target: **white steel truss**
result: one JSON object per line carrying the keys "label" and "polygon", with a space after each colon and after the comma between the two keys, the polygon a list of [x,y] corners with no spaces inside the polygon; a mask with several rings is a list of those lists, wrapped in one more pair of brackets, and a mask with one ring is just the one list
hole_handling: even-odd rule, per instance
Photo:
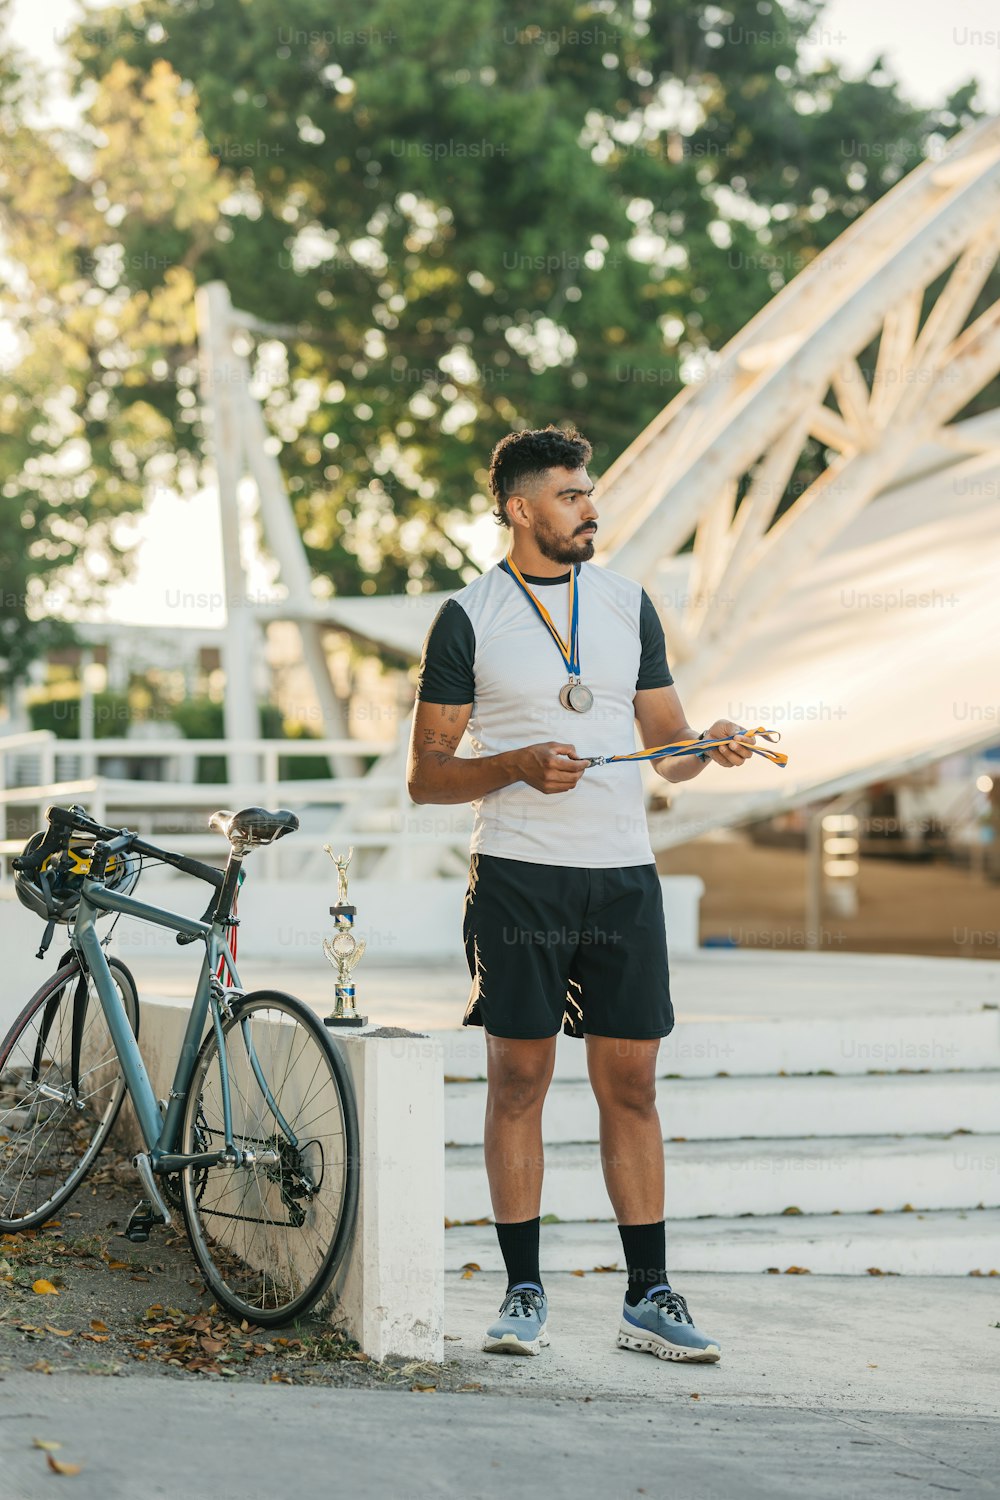
{"label": "white steel truss", "polygon": [[[941,157],[921,164],[814,260],[721,351],[704,381],[686,387],[635,440],[599,484],[601,562],[650,584],[661,561],[693,543],[691,586],[681,617],[665,621],[672,658],[683,666],[686,687],[709,683],[738,637],[732,626],[756,619],[889,482],[921,444],[961,442],[948,425],[1000,370],[1000,302],[968,319],[1000,252],[1000,119],[990,118],[955,137]],[[819,447],[823,469],[774,520],[808,441]],[[868,350],[876,351],[868,371],[859,362]]]}

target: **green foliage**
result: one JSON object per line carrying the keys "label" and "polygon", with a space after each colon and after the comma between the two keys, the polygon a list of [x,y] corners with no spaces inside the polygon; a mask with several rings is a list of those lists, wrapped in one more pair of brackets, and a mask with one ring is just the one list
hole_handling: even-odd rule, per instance
{"label": "green foliage", "polygon": [[[224,739],[224,708],[222,703],[208,698],[190,698],[173,709],[171,717],[188,739]],[[291,780],[328,777],[330,773],[329,761],[325,756],[279,756],[279,774],[282,779]],[[263,703],[259,705],[261,738],[270,739],[301,739],[314,737],[300,725],[292,733],[287,732],[280,709],[270,703]],[[200,783],[221,783],[227,780],[225,759],[221,756],[199,756],[196,780]]]}
{"label": "green foliage", "polygon": [[[186,739],[224,739],[224,708],[221,702],[203,697],[187,699],[179,704],[158,704],[155,708],[155,718],[178,725]],[[32,730],[50,730],[61,739],[80,739],[80,697],[53,695],[29,704],[29,717]],[[123,737],[136,717],[134,705],[126,694],[101,692],[94,694],[94,736],[99,739]],[[286,780],[325,778],[330,774],[329,759],[321,755],[279,757],[279,775]],[[272,703],[259,704],[262,738],[300,740],[316,737],[300,724],[286,730],[281,710]],[[227,780],[225,757],[220,756],[198,756],[196,778],[199,783],[221,783]],[[142,741],[135,740],[135,753],[142,754]]]}
{"label": "green foliage", "polygon": [[[60,738],[78,739],[80,735],[80,698],[76,696],[54,696],[29,704],[29,717],[32,730],[49,730]],[[107,692],[94,693],[94,738],[115,738],[125,735],[129,723],[134,717],[127,695]]]}
{"label": "green foliage", "polygon": [[125,564],[115,525],[156,484],[188,492],[203,479],[193,303],[195,286],[222,277],[238,307],[282,325],[309,325],[309,337],[257,342],[255,373],[310,561],[340,594],[456,586],[472,573],[458,530],[471,514],[488,512],[484,467],[492,443],[514,426],[575,422],[592,439],[599,474],[694,372],[699,354],[722,346],[781,286],[940,141],[976,115],[971,85],[935,111],[912,107],[879,63],[862,79],[805,70],[799,48],[824,11],[820,1],[730,0],[724,5],[654,0],[645,8],[604,0],[366,0],[296,0],[147,0],[89,12],[69,44],[80,90],[92,91],[80,138],[70,144],[23,124],[23,72],[0,55],[0,108],[10,129],[0,197],[7,251],[24,287],[16,326],[24,348],[0,407],[0,561],[23,556],[23,579],[59,574],[86,551],[106,554],[111,575]]}
{"label": "green foliage", "polygon": [[222,224],[194,266],[197,278],[224,277],[237,304],[270,319],[310,323],[317,342],[292,346],[287,377],[267,399],[283,466],[313,563],[341,592],[457,584],[464,562],[446,538],[470,510],[485,510],[483,462],[493,442],[512,426],[573,421],[593,438],[596,469],[607,465],[679,388],[694,353],[724,344],[775,291],[919,159],[931,134],[948,135],[969,117],[972,99],[940,115],[912,107],[878,66],[862,80],[804,71],[797,52],[823,7],[734,0],[724,7],[655,0],[644,19],[632,6],[562,0],[371,0],[302,0],[291,10],[277,0],[153,0],[140,14],[102,10],[102,28],[74,45],[85,75],[99,81],[122,56],[144,75],[161,59],[194,87],[206,142],[238,189],[221,205]]}
{"label": "green foliage", "polygon": [[[224,739],[224,707],[222,702],[205,697],[191,697],[175,707],[171,717],[188,739]],[[282,732],[280,711],[271,704],[261,704],[259,708],[261,724],[261,736],[265,738],[279,737]]]}
{"label": "green foliage", "polygon": [[[0,120],[6,139],[0,163],[0,227],[13,295],[5,303],[5,332],[11,349],[0,408],[0,684],[20,678],[33,655],[74,637],[52,623],[47,593],[54,583],[67,582],[77,607],[99,600],[108,582],[122,576],[128,567],[120,520],[142,506],[151,486],[169,483],[184,491],[194,484],[200,441],[192,441],[192,396],[188,380],[194,337],[193,302],[195,282],[184,258],[197,254],[217,215],[218,167],[200,141],[193,105],[165,64],[140,77],[121,62],[111,68],[96,96],[83,138],[71,141],[28,124],[27,111],[42,95],[31,65],[0,39]],[[130,251],[130,232],[141,229],[142,254]],[[0,26],[9,14],[9,0],[0,0]]]}

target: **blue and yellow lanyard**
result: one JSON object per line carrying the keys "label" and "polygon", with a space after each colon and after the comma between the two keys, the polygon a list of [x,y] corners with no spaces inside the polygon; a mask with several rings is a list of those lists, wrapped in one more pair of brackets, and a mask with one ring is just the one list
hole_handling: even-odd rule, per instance
{"label": "blue and yellow lanyard", "polygon": [[[594,766],[629,761],[639,761],[678,757],[702,753],[708,750],[732,743],[742,736],[752,734],[776,743],[780,738],[780,732],[760,727],[753,730],[742,730],[737,734],[715,739],[691,739],[681,740],[649,750],[608,756],[585,757],[589,765]],[[786,754],[756,746],[746,746],[753,753],[763,756],[784,769],[788,759]]]}
{"label": "blue and yellow lanyard", "polygon": [[[564,640],[547,609],[533,593],[514,561],[508,555],[498,565],[514,580],[546,627],[559,650],[570,676],[578,678],[580,674],[579,641],[579,596],[576,569],[571,566],[569,582],[569,640]],[[650,750],[607,756],[585,757],[591,767],[627,761],[641,761],[697,754],[734,742],[741,735],[752,734],[776,743],[780,738],[780,732],[760,727],[714,740],[682,740]],[[756,746],[747,747],[784,769],[788,759],[786,754]]]}
{"label": "blue and yellow lanyard", "polygon": [[547,609],[533,593],[517,566],[508,555],[498,565],[512,577],[548,630],[560,652],[570,676],[577,679],[580,674],[579,633],[579,599],[576,568],[571,566],[569,584],[569,640],[564,640]]}

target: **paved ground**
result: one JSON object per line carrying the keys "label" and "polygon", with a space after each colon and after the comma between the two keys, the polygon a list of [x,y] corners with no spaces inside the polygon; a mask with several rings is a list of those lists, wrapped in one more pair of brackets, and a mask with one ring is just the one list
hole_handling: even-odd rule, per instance
{"label": "paved ground", "polygon": [[[1000,1420],[1000,1278],[850,1277],[738,1275],[687,1275],[676,1280],[698,1325],[718,1340],[724,1355],[715,1366],[681,1366],[616,1349],[615,1341],[624,1288],[623,1273],[574,1275],[565,1271],[544,1276],[550,1305],[550,1348],[536,1358],[491,1358],[488,1375],[495,1390],[657,1403],[697,1394],[715,1407],[797,1407],[864,1414],[877,1411]],[[463,1278],[451,1272],[446,1279],[446,1332],[460,1337],[449,1345],[470,1374],[483,1366],[477,1343],[507,1285],[499,1271]]]}
{"label": "paved ground", "polygon": [[[582,1490],[599,1500],[642,1495],[700,1500],[798,1500],[995,1495],[1000,1448],[1000,1301],[995,1282],[962,1280],[717,1277],[687,1277],[683,1287],[699,1319],[724,1343],[724,1360],[716,1367],[679,1367],[612,1347],[622,1284],[619,1276],[549,1276],[553,1345],[537,1359],[489,1358],[475,1347],[503,1289],[499,1274],[447,1279],[448,1353],[489,1385],[481,1392],[320,1389],[152,1376],[136,1379],[11,1371],[0,1382],[0,1469],[5,1500],[39,1500],[67,1494],[86,1500],[186,1495],[187,1500],[270,1500],[277,1494],[343,1492],[406,1500],[460,1494],[468,1500],[495,1500],[512,1494],[577,1500]],[[50,1471],[48,1459],[80,1467],[72,1479]],[[34,1442],[62,1444],[47,1453]]]}
{"label": "paved ground", "polygon": [[[802,1020],[806,1003],[811,1016],[937,1016],[950,1013],[973,1013],[1000,1003],[1000,966],[966,958],[964,962],[887,955],[774,952],[764,948],[743,952],[703,949],[693,956],[677,956],[671,960],[671,985],[679,1021]],[[448,963],[366,964],[358,972],[359,1008],[376,1025],[398,1025],[420,1030],[459,1029],[469,992],[469,974],[463,959]],[[328,967],[315,959],[298,957],[278,959],[247,957],[240,972],[247,989],[275,987],[293,992],[325,1014],[332,1008],[332,978]],[[147,954],[133,964],[142,996],[191,1000],[200,960],[191,948],[165,954]]]}
{"label": "paved ground", "polygon": [[[11,1500],[44,1500],[55,1495],[97,1500],[187,1496],[187,1500],[273,1500],[274,1496],[355,1493],[378,1500],[420,1500],[459,1495],[465,1500],[498,1500],[513,1494],[557,1500],[618,1500],[641,1495],[692,1500],[837,1500],[856,1495],[882,1500],[996,1496],[996,1429],[983,1421],[881,1414],[852,1416],[819,1410],[716,1407],[682,1397],[624,1407],[596,1399],[587,1405],[545,1397],[529,1404],[518,1398],[253,1388],[238,1391],[210,1386],[178,1390],[166,1382],[109,1382],[64,1376],[44,1384],[22,1376],[8,1395],[0,1432],[5,1494]],[[78,1464],[82,1472],[71,1480],[46,1470],[47,1455],[31,1446],[33,1435],[63,1440],[56,1458]]]}

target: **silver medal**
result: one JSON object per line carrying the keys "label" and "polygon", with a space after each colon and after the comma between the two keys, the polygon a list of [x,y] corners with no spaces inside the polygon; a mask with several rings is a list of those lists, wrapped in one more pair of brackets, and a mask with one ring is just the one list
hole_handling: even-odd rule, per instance
{"label": "silver medal", "polygon": [[559,695],[561,704],[566,709],[580,713],[588,712],[593,707],[593,695],[590,689],[583,684],[577,679],[573,679],[562,688]]}

